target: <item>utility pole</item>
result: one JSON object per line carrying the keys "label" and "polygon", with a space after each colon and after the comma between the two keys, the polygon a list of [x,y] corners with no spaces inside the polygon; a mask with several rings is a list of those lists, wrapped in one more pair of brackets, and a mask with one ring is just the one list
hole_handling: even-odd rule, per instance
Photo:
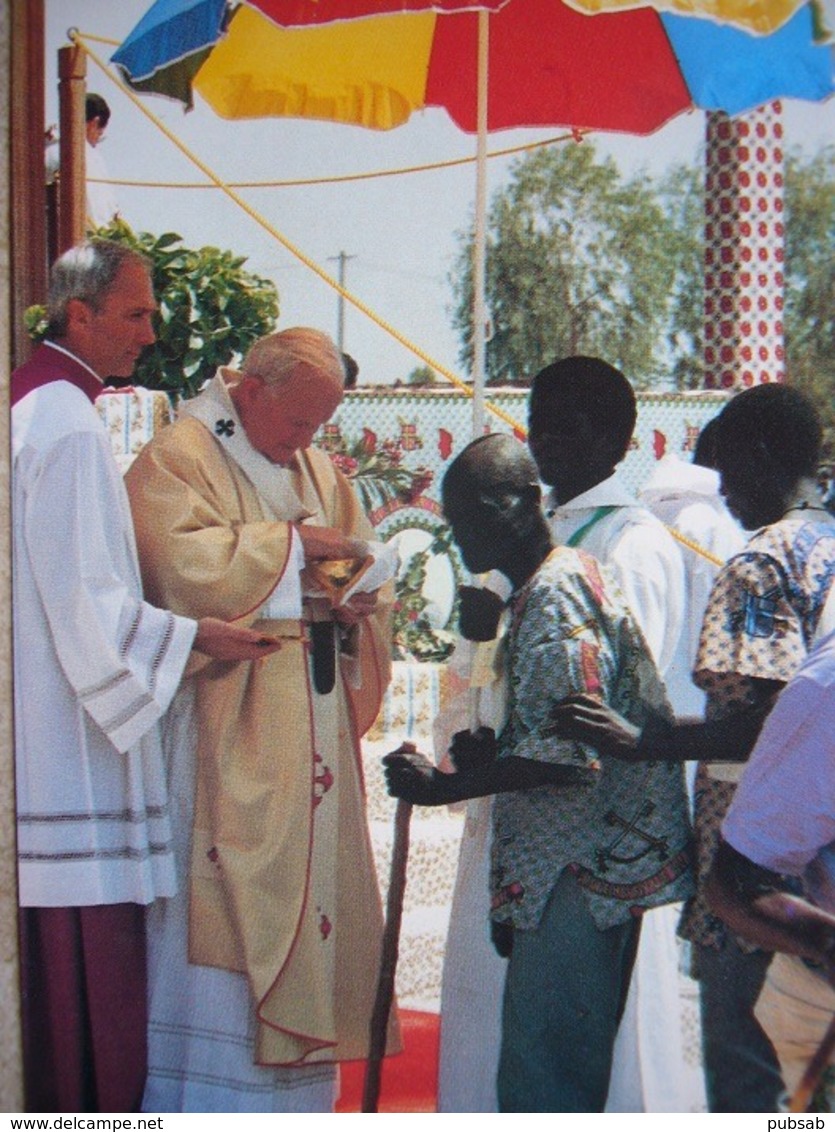
{"label": "utility pole", "polygon": [[[339,293],[337,303],[337,345],[340,352],[344,352],[344,332],[345,300],[343,294]],[[350,255],[341,250],[338,255],[333,257],[328,257],[330,261],[338,261],[339,265],[338,277],[338,281],[341,288],[345,289],[345,272],[346,264],[349,259],[356,258],[355,255]]]}

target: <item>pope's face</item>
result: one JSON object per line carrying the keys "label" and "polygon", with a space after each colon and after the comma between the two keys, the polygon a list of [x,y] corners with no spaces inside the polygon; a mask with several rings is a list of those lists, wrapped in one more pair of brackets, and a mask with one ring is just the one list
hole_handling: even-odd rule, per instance
{"label": "pope's face", "polygon": [[109,291],[96,307],[80,300],[72,300],[68,305],[69,323],[68,344],[102,379],[131,376],[138,358],[144,348],[154,343],[155,337],[152,321],[156,306],[149,273],[141,263],[125,262],[119,270]]}
{"label": "pope's face", "polygon": [[311,366],[299,363],[287,381],[277,385],[267,385],[251,377],[244,377],[237,388],[235,400],[247,438],[252,446],[274,464],[287,465],[297,451],[309,447],[316,432],[331,417],[342,400],[343,391],[341,387],[325,379]]}

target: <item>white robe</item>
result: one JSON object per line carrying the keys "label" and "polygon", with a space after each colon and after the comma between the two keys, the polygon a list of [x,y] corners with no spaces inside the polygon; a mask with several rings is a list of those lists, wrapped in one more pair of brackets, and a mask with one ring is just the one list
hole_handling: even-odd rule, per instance
{"label": "white robe", "polygon": [[703,718],[706,694],[694,684],[692,679],[703,618],[709,595],[721,565],[745,545],[746,535],[727,509],[719,491],[719,474],[713,470],[685,462],[672,453],[659,461],[639,495],[639,500],[662,522],[696,544],[715,560],[686,545],[680,544],[686,579],[686,616],[674,658],[664,674],[669,699],[677,718]]}
{"label": "white robe", "polygon": [[[501,1004],[506,966],[491,947],[487,917],[490,835],[490,802],[479,799],[469,804],[454,895],[442,985],[439,1108],[441,1112],[496,1111],[495,1083],[500,1041]],[[625,1013],[616,1042],[607,1111],[693,1111],[704,1106],[702,1079],[685,1065],[680,1017],[678,955],[675,935],[679,906],[654,909],[643,916],[642,933]],[[680,551],[660,522],[639,506],[616,474],[562,507],[544,502],[556,543],[563,543],[592,520],[599,506],[616,508],[589,526],[579,545],[609,566],[619,583],[663,675],[675,659],[685,614],[685,577]]]}
{"label": "white robe", "polygon": [[[149,914],[149,1070],[143,1102],[145,1112],[331,1112],[336,1101],[337,1068],[330,1062],[294,1067],[255,1064],[256,1026],[253,998],[247,976],[230,970],[189,962],[189,880],[192,863],[191,843],[195,803],[195,761],[199,732],[194,681],[186,680],[165,723],[164,742],[170,761],[170,786],[175,823],[176,855],[180,894],[174,899],[160,902]],[[225,454],[254,487],[266,514],[287,521],[313,514],[313,522],[328,525],[328,516],[307,511],[295,493],[292,476],[269,464],[248,443],[220,374],[209,388],[187,405],[184,413],[201,421],[211,432],[217,419],[227,420],[234,426],[224,440]],[[346,660],[332,692],[323,697],[310,690],[317,749],[336,768],[326,754],[340,741],[337,726],[346,713],[345,679],[359,678],[359,667]],[[298,574],[305,562],[298,537],[293,534],[288,566],[258,611],[257,617],[300,618],[302,592]],[[367,909],[368,947],[372,949],[377,922],[372,908]],[[337,850],[322,834],[319,852],[334,860]],[[238,595],[245,606],[247,594]]]}
{"label": "white robe", "polygon": [[[34,908],[129,903],[145,904],[176,891],[166,781],[157,724],[177,688],[196,630],[196,623],[143,602],[131,518],[124,487],[103,426],[88,396],[68,380],[59,380],[30,391],[12,409],[14,695],[20,903]],[[59,367],[81,364],[51,347],[42,347],[32,361]]]}

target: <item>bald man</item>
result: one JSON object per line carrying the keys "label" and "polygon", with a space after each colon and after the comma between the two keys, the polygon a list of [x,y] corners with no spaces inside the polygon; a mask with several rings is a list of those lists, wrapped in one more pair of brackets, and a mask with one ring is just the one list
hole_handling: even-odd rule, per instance
{"label": "bald man", "polygon": [[327,598],[309,596],[301,571],[315,559],[347,559],[363,552],[372,531],[349,484],[310,440],[341,403],[344,386],[343,362],[332,340],[316,330],[297,328],[267,336],[252,347],[239,373],[224,369],[140,455],[127,476],[144,584],[179,610],[225,610],[228,618],[282,638],[281,664],[205,665],[186,682],[169,721],[168,743],[179,816],[181,895],[163,905],[151,926],[151,1023],[147,1111],[330,1111],[334,1103],[335,1062],[366,1056],[381,931],[381,913],[364,807],[358,740],[376,716],[389,673],[388,613],[376,593],[362,593],[335,609]]}

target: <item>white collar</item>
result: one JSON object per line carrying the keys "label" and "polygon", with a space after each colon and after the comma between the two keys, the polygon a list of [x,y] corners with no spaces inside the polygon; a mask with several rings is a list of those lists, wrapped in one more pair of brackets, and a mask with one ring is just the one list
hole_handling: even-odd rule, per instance
{"label": "white collar", "polygon": [[586,510],[603,506],[636,506],[637,502],[634,496],[628,491],[619,474],[615,472],[609,477],[565,503],[557,503],[554,497],[554,488],[550,489],[546,498],[549,514],[560,514],[572,511]]}
{"label": "white collar", "polygon": [[640,497],[642,501],[650,497],[654,499],[675,498],[685,494],[702,496],[714,499],[719,497],[720,478],[718,473],[711,469],[685,461],[675,454],[668,454],[657,463],[651,475],[640,492]]}
{"label": "white collar", "polygon": [[220,368],[204,390],[181,406],[179,414],[193,417],[201,422],[212,434],[227,454],[249,478],[262,500],[266,503],[277,519],[288,521],[298,521],[309,516],[313,513],[304,506],[294,487],[292,469],[274,464],[253,448],[247,437],[229,392],[229,386],[235,384],[239,377],[233,370]]}

